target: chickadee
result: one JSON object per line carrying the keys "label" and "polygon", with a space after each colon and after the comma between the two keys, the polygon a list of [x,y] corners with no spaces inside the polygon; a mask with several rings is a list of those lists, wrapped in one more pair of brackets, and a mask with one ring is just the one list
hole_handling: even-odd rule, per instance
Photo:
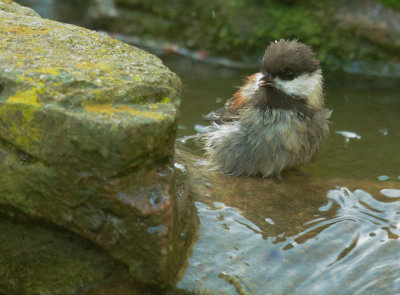
{"label": "chickadee", "polygon": [[310,47],[297,41],[280,40],[270,44],[263,57],[261,71],[248,77],[247,82],[226,102],[224,107],[205,116],[204,119],[215,122],[210,131],[203,135],[206,153],[213,167],[227,174],[252,176],[259,175],[266,177],[274,176],[279,177],[282,170],[296,167],[304,164],[313,159],[323,140],[329,133],[328,121],[331,112],[324,108],[323,78],[319,63]]}

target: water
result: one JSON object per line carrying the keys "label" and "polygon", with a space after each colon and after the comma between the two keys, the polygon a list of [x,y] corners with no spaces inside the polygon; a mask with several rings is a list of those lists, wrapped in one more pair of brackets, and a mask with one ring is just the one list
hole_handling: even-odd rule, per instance
{"label": "water", "polygon": [[[400,229],[400,159],[399,155],[400,137],[400,85],[398,80],[368,78],[333,73],[325,76],[326,106],[333,110],[330,139],[323,145],[315,162],[300,168],[308,174],[306,182],[301,176],[293,179],[289,177],[281,184],[268,184],[268,180],[235,179],[206,172],[195,180],[197,208],[200,219],[199,237],[193,248],[188,267],[178,285],[181,289],[208,294],[400,294],[400,288]],[[248,75],[254,71],[233,70],[197,63],[176,57],[168,57],[164,62],[183,79],[184,91],[178,137],[193,135],[207,126],[201,119],[201,115],[221,107]],[[189,140],[185,143],[178,142],[177,146],[196,155],[202,155],[201,146]]]}
{"label": "water", "polygon": [[[326,107],[333,110],[331,121],[331,135],[329,139],[323,146],[318,155],[317,161],[302,168],[307,172],[327,177],[339,177],[377,180],[379,176],[384,175],[393,180],[400,178],[400,80],[396,79],[352,76],[347,74],[339,73],[325,74]],[[237,86],[242,85],[246,76],[258,70],[232,70],[225,68],[218,68],[205,64],[197,63],[177,57],[164,59],[166,64],[181,77],[185,87],[182,102],[180,126],[178,137],[195,134],[195,126],[207,124],[201,119],[202,115],[223,106],[224,102],[237,90]]]}
{"label": "water", "polygon": [[264,236],[269,232],[268,227],[274,226],[265,224],[264,229],[244,217],[238,209],[215,202],[209,205],[198,202],[197,206],[201,220],[201,228],[199,234],[199,240],[195,246],[189,266],[183,279],[178,286],[190,290],[194,290],[210,294],[250,294],[395,294],[400,292],[400,267],[398,263],[400,250],[399,236],[400,214],[400,198],[392,203],[377,202],[370,194],[361,190],[352,192],[343,188],[330,191],[328,195],[331,211],[337,211],[334,215],[325,211],[325,206],[320,208],[319,215],[304,224],[306,228],[296,234],[288,235],[284,232],[270,236]]}

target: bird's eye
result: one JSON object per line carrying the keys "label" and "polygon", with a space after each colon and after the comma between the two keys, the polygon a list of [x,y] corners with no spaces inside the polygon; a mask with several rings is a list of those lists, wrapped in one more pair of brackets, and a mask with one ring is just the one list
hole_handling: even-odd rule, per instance
{"label": "bird's eye", "polygon": [[293,80],[295,78],[295,74],[294,72],[290,70],[287,70],[283,72],[281,76],[282,79],[285,80]]}

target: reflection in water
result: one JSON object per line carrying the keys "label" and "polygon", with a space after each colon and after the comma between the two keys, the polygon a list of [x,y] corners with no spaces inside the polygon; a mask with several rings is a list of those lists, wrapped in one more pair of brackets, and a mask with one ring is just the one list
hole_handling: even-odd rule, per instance
{"label": "reflection in water", "polygon": [[382,194],[386,196],[392,198],[400,198],[400,190],[398,189],[383,189],[381,190],[381,194]]}
{"label": "reflection in water", "polygon": [[393,195],[398,190],[383,190],[392,197],[379,201],[363,190],[356,190],[352,192],[345,188],[328,191],[326,204],[309,217],[309,221],[304,224],[299,233],[288,236],[283,232],[272,236],[266,231],[275,225],[269,217],[265,216],[267,226],[262,228],[243,216],[240,210],[217,202],[209,203],[197,202],[201,224],[199,234],[199,240],[195,246],[188,269],[178,286],[190,290],[200,291],[209,294],[395,294],[400,292],[400,267],[398,262],[400,250],[400,198]]}
{"label": "reflection in water", "polygon": [[361,136],[354,132],[348,131],[335,131],[336,134],[339,134],[343,136],[344,138],[345,136],[345,141],[346,143],[350,142],[350,139],[356,139],[358,140],[362,138]]}

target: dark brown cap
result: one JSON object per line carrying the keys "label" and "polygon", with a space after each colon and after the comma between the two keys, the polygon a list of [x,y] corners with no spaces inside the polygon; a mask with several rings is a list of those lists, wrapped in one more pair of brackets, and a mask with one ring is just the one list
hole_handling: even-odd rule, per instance
{"label": "dark brown cap", "polygon": [[296,76],[305,73],[310,73],[320,68],[320,64],[318,60],[315,59],[315,55],[310,47],[296,40],[285,40],[281,39],[280,41],[276,41],[271,43],[266,50],[262,63],[262,72],[271,74],[272,75],[278,75],[283,72],[289,70],[294,72]]}

